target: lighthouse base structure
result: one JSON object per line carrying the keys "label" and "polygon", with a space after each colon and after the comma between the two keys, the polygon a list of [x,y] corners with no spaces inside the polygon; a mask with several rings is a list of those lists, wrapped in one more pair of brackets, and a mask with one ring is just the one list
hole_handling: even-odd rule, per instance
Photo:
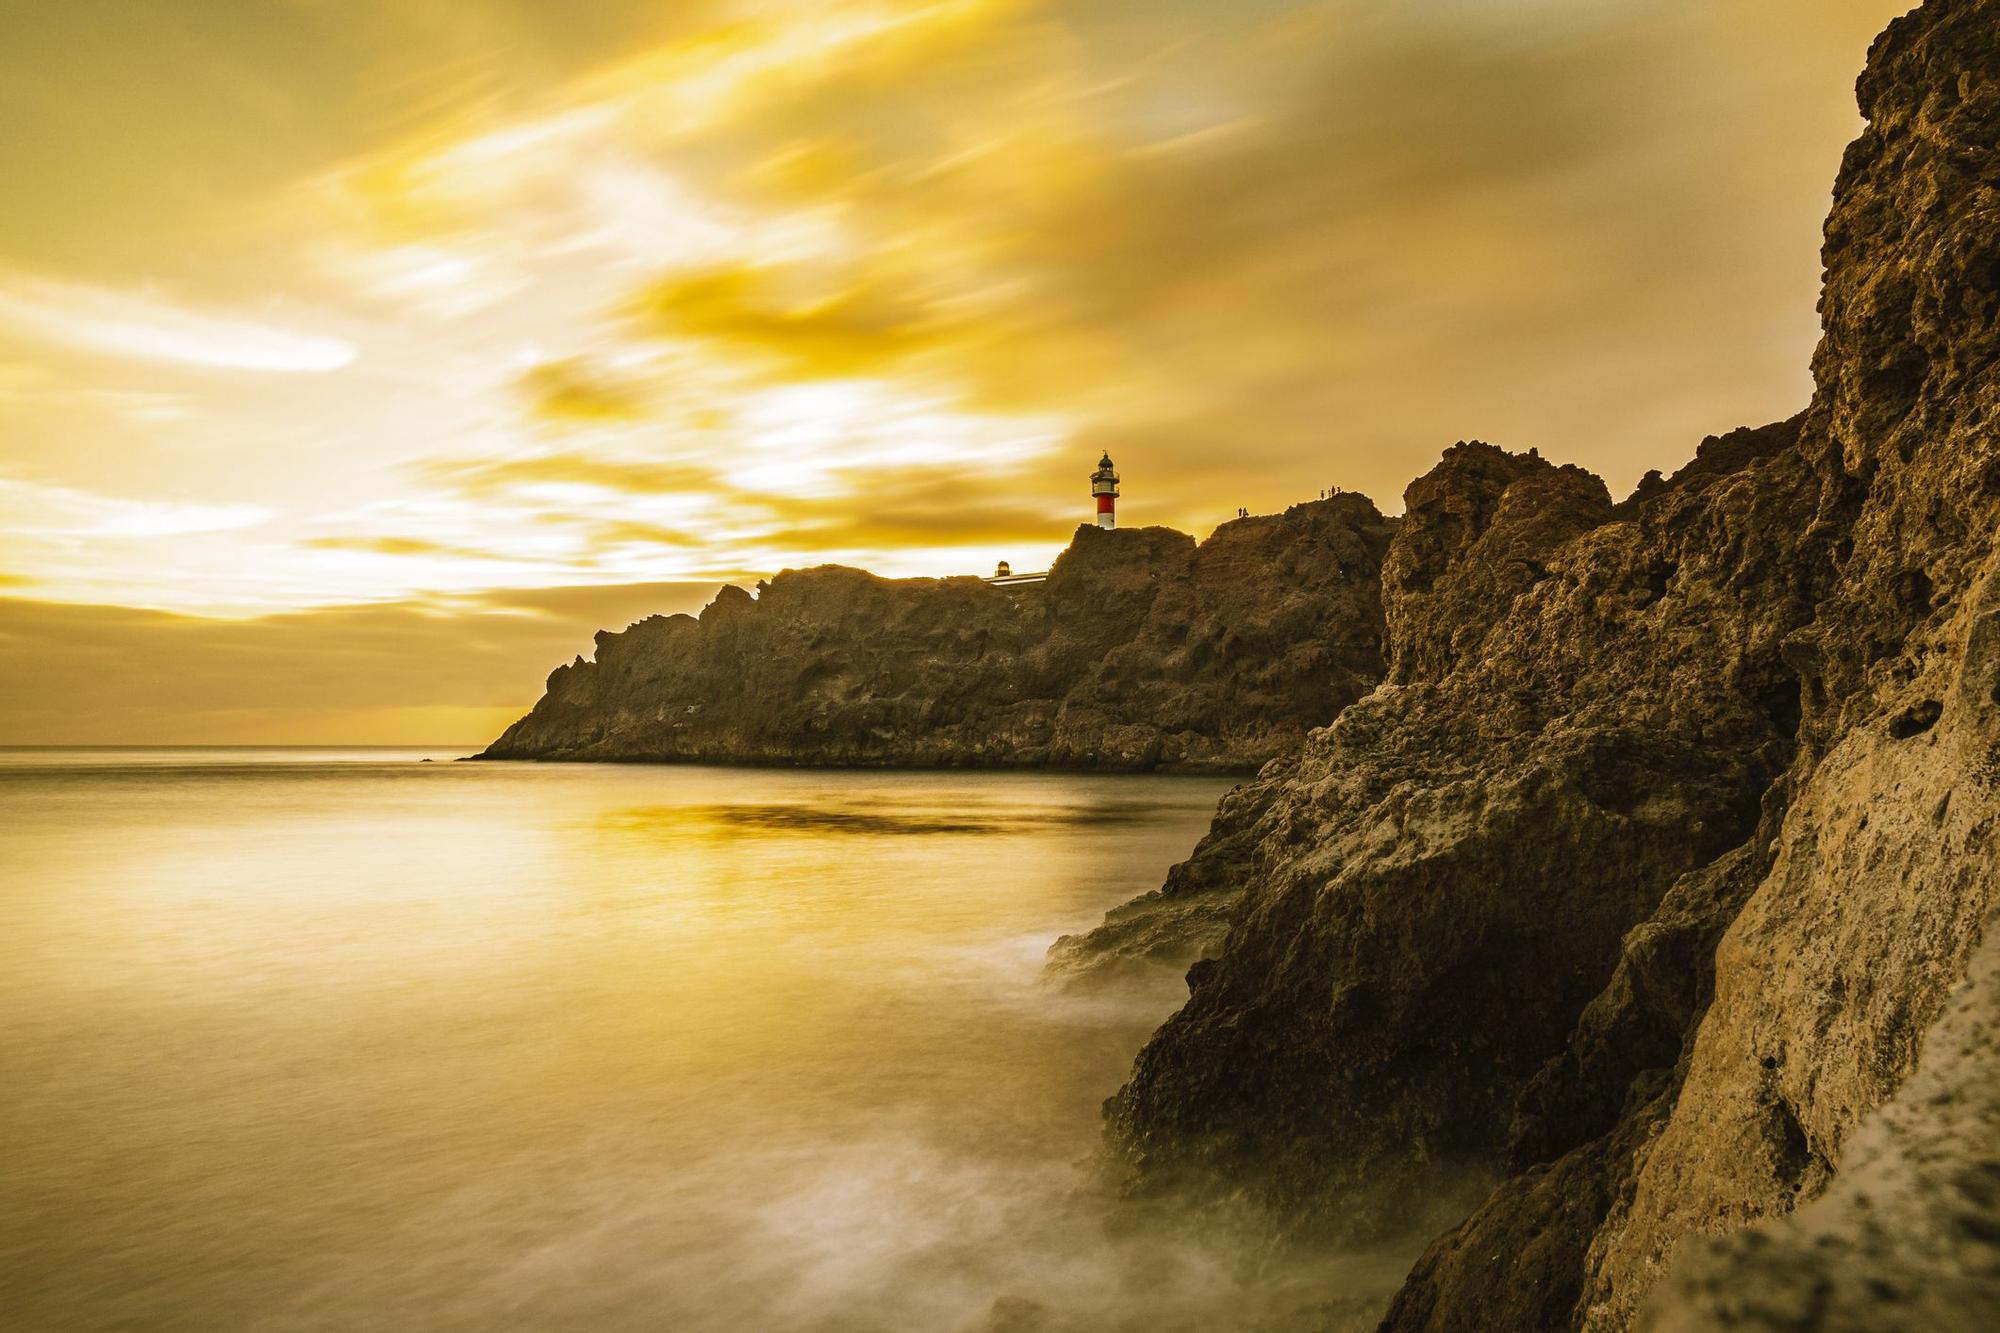
{"label": "lighthouse base structure", "polygon": [[1108,495],[1098,495],[1097,501],[1096,526],[1102,529],[1112,529],[1116,528],[1115,505],[1115,497]]}

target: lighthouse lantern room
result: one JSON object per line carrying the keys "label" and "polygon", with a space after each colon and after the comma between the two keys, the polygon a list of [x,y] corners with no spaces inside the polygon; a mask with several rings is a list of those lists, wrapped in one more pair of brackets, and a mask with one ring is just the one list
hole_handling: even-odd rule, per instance
{"label": "lighthouse lantern room", "polygon": [[1092,491],[1096,504],[1096,522],[1098,527],[1105,529],[1116,528],[1115,503],[1118,493],[1119,478],[1107,451],[1103,456],[1097,468],[1091,475]]}

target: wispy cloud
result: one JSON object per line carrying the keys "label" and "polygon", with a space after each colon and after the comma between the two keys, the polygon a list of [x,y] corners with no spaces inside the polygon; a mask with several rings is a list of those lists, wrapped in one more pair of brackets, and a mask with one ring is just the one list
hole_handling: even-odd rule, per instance
{"label": "wispy cloud", "polygon": [[539,364],[522,375],[519,384],[535,415],[545,421],[586,423],[632,421],[647,415],[643,392],[638,386],[604,375],[579,357]]}
{"label": "wispy cloud", "polygon": [[427,480],[443,483],[473,498],[491,497],[512,488],[562,487],[642,494],[716,494],[727,490],[726,479],[704,465],[626,459],[569,451],[492,459],[432,460],[421,465],[420,472]]}
{"label": "wispy cloud", "polygon": [[34,339],[104,355],[198,367],[284,373],[323,373],[339,369],[354,360],[356,348],[342,339],[283,328],[247,318],[193,308],[153,295],[39,277],[0,275],[0,328]]}
{"label": "wispy cloud", "polygon": [[157,538],[232,531],[252,527],[270,518],[270,511],[257,506],[237,504],[210,504],[122,498],[70,488],[0,477],[0,526],[14,536],[50,536],[73,539]]}
{"label": "wispy cloud", "polygon": [[881,371],[922,349],[927,314],[888,291],[814,283],[809,275],[762,266],[714,269],[677,275],[657,285],[634,302],[634,313],[661,333],[770,356],[801,378],[834,378]]}
{"label": "wispy cloud", "polygon": [[507,557],[490,551],[438,542],[422,538],[402,536],[356,537],[331,536],[309,539],[303,545],[318,550],[345,551],[393,557],[442,557],[499,560]]}

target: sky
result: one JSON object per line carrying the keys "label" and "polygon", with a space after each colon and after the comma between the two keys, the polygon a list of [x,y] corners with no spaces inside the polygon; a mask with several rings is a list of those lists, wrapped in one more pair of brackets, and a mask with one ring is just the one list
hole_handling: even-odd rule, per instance
{"label": "sky", "polygon": [[1842,147],[1860,127],[1851,91],[1870,39],[1905,3],[1817,0],[539,0],[0,0],[0,712],[0,743],[479,743],[532,703],[548,670],[643,614],[698,609],[720,584],[831,561],[907,576],[1044,568],[1090,511],[1087,472],[1107,449],[1125,478],[1120,520],[1205,533],[1241,506],[1267,513],[1338,484],[1397,512],[1403,487],[1455,440],[1477,438],[1592,468],[1622,495],[1647,468],[1673,469],[1706,434],[1789,416],[1808,398],[1820,227]]}

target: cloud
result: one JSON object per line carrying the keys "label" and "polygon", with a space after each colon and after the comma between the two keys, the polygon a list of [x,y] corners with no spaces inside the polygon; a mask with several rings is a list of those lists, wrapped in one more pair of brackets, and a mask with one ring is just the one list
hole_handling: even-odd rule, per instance
{"label": "cloud", "polygon": [[643,495],[686,493],[713,495],[727,492],[727,480],[706,464],[612,458],[571,451],[486,459],[450,459],[425,461],[417,470],[428,479],[442,482],[469,496],[487,496],[522,487],[580,487]]}
{"label": "cloud", "polygon": [[841,378],[886,373],[926,345],[926,311],[880,286],[836,286],[803,270],[761,266],[716,268],[675,275],[645,290],[633,302],[632,311],[648,328],[665,335],[699,340],[778,359],[795,379]]}
{"label": "cloud", "polygon": [[535,416],[547,421],[573,423],[625,422],[643,419],[647,414],[642,392],[634,385],[621,383],[593,369],[582,357],[541,363],[523,374],[519,382]]}
{"label": "cloud", "polygon": [[973,491],[965,487],[963,475],[949,466],[914,466],[871,477],[864,496],[774,497],[769,502],[759,541],[803,555],[920,547],[935,552],[963,547],[982,552],[998,544],[1041,549],[1064,542],[1084,515],[1082,504],[1059,497],[1036,499],[1040,478],[1018,473]]}
{"label": "cloud", "polygon": [[498,590],[481,595],[477,605],[495,610],[524,611],[562,622],[606,628],[619,628],[651,615],[695,611],[706,605],[720,585],[719,580],[596,586],[567,586]]}
{"label": "cloud", "polygon": [[271,518],[269,509],[245,504],[209,504],[113,497],[75,489],[0,477],[0,530],[12,537],[49,536],[68,538],[163,538],[233,531],[255,526]]}
{"label": "cloud", "polygon": [[706,544],[706,539],[698,533],[657,524],[627,520],[592,523],[589,528],[592,543],[600,547],[629,545],[634,544],[698,549]]}
{"label": "cloud", "polygon": [[178,305],[154,296],[77,283],[17,275],[0,278],[0,327],[26,336],[93,353],[187,366],[283,373],[322,373],[340,369],[355,360],[356,348],[341,339],[285,329],[231,315],[218,314]]}
{"label": "cloud", "polygon": [[390,556],[421,557],[445,557],[479,559],[507,559],[505,555],[496,552],[404,536],[346,537],[329,536],[310,539],[303,544],[313,549],[356,552]]}

